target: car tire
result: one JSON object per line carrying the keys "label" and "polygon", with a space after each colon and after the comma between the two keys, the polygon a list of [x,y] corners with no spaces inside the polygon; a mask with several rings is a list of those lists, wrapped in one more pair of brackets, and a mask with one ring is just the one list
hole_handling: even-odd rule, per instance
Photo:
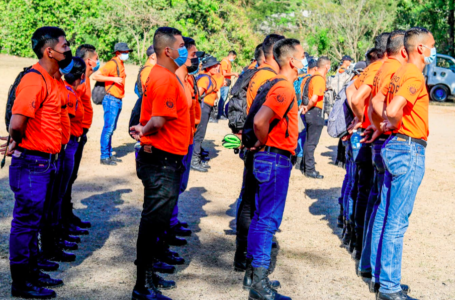
{"label": "car tire", "polygon": [[431,100],[439,102],[445,102],[448,98],[450,94],[450,92],[447,86],[443,85],[435,85],[435,86],[431,88],[430,95]]}

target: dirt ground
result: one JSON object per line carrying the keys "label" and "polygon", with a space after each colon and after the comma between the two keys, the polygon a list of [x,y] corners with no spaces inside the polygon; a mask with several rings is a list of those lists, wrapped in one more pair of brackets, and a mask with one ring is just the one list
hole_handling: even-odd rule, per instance
{"label": "dirt ground", "polygon": [[[74,189],[74,198],[77,214],[93,224],[89,236],[83,237],[74,263],[61,263],[61,269],[51,275],[64,280],[65,286],[56,289],[59,299],[130,299],[135,279],[135,246],[141,209],[143,192],[141,183],[136,176],[133,148],[134,143],[127,133],[127,126],[131,110],[136,99],[133,89],[138,67],[127,65],[126,70],[127,76],[126,95],[118,128],[114,135],[113,145],[117,154],[124,161],[114,168],[99,164],[100,149],[99,139],[103,123],[102,106],[94,106],[94,122],[84,154],[79,176]],[[367,286],[355,273],[355,264],[346,250],[340,246],[341,230],[336,227],[340,189],[345,171],[333,164],[337,142],[324,132],[316,152],[317,168],[326,178],[319,181],[307,179],[298,172],[293,170],[282,226],[276,236],[279,246],[276,270],[271,277],[282,282],[282,293],[296,299],[374,299]],[[207,173],[191,172],[188,189],[180,198],[180,218],[189,222],[193,234],[187,247],[175,248],[186,260],[186,264],[177,267],[177,272],[166,277],[177,281],[178,288],[164,294],[176,300],[201,299],[219,300],[248,299],[241,287],[242,273],[233,272],[232,262],[235,248],[235,202],[239,193],[243,168],[241,160],[231,151],[221,147],[221,138],[229,131],[226,120],[215,124],[210,124],[204,146],[211,154],[211,170]],[[426,174],[419,191],[408,231],[405,236],[403,261],[402,282],[411,285],[413,297],[420,299],[455,299],[455,228],[454,224],[455,200],[455,107],[430,106],[430,127],[431,133],[427,150]],[[8,260],[8,240],[14,199],[8,183],[8,167],[0,171],[0,299],[9,299],[10,280]],[[33,64],[34,60],[0,55],[0,115],[3,119],[7,91],[21,68]],[[5,127],[0,125],[0,136],[5,134]]]}

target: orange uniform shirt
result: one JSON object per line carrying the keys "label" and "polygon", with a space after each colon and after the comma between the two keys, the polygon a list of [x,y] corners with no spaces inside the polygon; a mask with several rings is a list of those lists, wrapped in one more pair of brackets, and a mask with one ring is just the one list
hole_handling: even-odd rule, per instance
{"label": "orange uniform shirt", "polygon": [[[222,58],[221,65],[221,70],[225,71],[225,73],[231,73],[232,71],[232,64],[227,57],[223,59]],[[231,76],[223,76],[227,79],[231,79]]]}
{"label": "orange uniform shirt", "polygon": [[71,133],[71,128],[70,117],[68,112],[69,92],[66,88],[64,81],[62,79],[58,80],[57,80],[60,91],[61,105],[61,118],[62,138],[62,142],[61,140],[62,145],[66,145],[69,142]]}
{"label": "orange uniform shirt", "polygon": [[189,145],[193,144],[193,140],[195,131],[195,103],[193,97],[194,92],[193,87],[190,82],[190,75],[187,75],[187,76],[183,82],[184,86],[185,95],[188,102],[189,107],[190,119],[190,140]]}
{"label": "orange uniform shirt", "polygon": [[398,133],[404,134],[413,138],[427,140],[429,133],[429,119],[428,115],[429,103],[429,97],[425,82],[425,79],[421,71],[413,64],[407,63],[397,70],[391,80],[389,85],[389,89],[386,100],[388,105],[392,101],[395,96],[402,96],[408,101],[403,110],[403,114],[402,121],[398,129]]}
{"label": "orange uniform shirt", "polygon": [[149,75],[144,92],[140,121],[141,125],[145,126],[148,121],[153,117],[157,116],[166,118],[166,122],[162,128],[156,133],[152,135],[146,135],[141,138],[141,145],[150,145],[161,150],[178,155],[186,155],[188,151],[191,127],[188,101],[185,95],[184,88],[177,78],[176,75],[163,67],[156,65],[153,72]]}
{"label": "orange uniform shirt", "polygon": [[[274,69],[270,64],[265,63],[259,67],[258,70],[251,79],[247,90],[247,115],[249,112],[249,110],[255,98],[260,87],[268,80],[272,78],[276,77],[279,70]],[[275,73],[268,70],[261,70],[265,68],[269,68],[275,71]]]}
{"label": "orange uniform shirt", "polygon": [[81,103],[84,107],[84,118],[82,122],[82,125],[84,129],[89,129],[91,126],[93,118],[93,109],[91,101],[91,86],[90,81],[86,76],[86,81],[82,84],[79,85],[76,91],[78,97],[81,101]]}
{"label": "orange uniform shirt", "polygon": [[144,66],[143,70],[141,71],[140,78],[142,86],[142,91],[146,90],[145,89],[146,82],[149,75],[151,71],[154,66],[154,64],[153,64],[148,61],[147,61]]}
{"label": "orange uniform shirt", "polygon": [[[317,71],[313,77],[314,77],[310,82],[308,88],[308,96],[310,100],[314,95],[317,95],[318,97],[316,104],[313,106],[318,108],[323,109],[323,105],[324,95],[326,88],[326,81],[324,77],[320,74]],[[305,78],[304,81],[306,81]]]}
{"label": "orange uniform shirt", "polygon": [[[377,73],[383,64],[384,62],[380,60],[369,65],[364,71],[354,82],[356,89],[359,89],[361,85],[365,84],[373,88],[373,85],[374,79]],[[370,97],[367,97],[367,100],[365,101],[364,118],[361,127],[362,128],[366,129],[371,123],[368,116],[368,110]]]}
{"label": "orange uniform shirt", "polygon": [[252,69],[256,68],[256,66],[257,62],[255,61],[253,61],[248,67],[248,69]]}
{"label": "orange uniform shirt", "polygon": [[200,124],[201,118],[201,107],[199,101],[198,92],[194,89],[196,84],[196,89],[197,87],[196,81],[193,75],[189,75],[188,79],[188,83],[189,83],[192,89],[193,105],[194,105],[195,115],[195,125],[196,125]]}
{"label": "orange uniform shirt", "polygon": [[[204,98],[204,103],[208,105],[213,107],[217,98],[217,93],[224,84],[224,77],[219,73],[216,74],[212,75],[210,74],[206,74],[211,77],[209,78],[206,76],[201,77],[197,82],[198,88],[203,88],[203,92],[205,95],[208,91],[209,93]],[[210,83],[211,81],[211,85],[210,87]]]}
{"label": "orange uniform shirt", "polygon": [[[284,78],[285,80],[277,83],[272,87],[268,93],[265,101],[263,105],[272,109],[275,114],[271,121],[277,119],[281,120],[279,122],[268,135],[268,139],[265,146],[273,147],[288,151],[294,154],[297,146],[298,132],[298,121],[297,117],[298,113],[298,107],[294,88],[292,83],[287,80],[284,76],[279,75],[275,78]],[[293,101],[294,105],[288,113],[289,124],[283,116]],[[286,138],[286,129],[290,135]]]}
{"label": "orange uniform shirt", "polygon": [[374,97],[380,92],[385,96],[387,96],[388,91],[390,83],[392,77],[395,73],[403,65],[399,61],[393,58],[388,58],[381,67],[378,72],[374,80],[372,92],[371,96]]}
{"label": "orange uniform shirt", "polygon": [[61,99],[59,86],[57,82],[38,62],[32,66],[44,76],[31,72],[25,75],[22,79],[16,90],[16,98],[12,110],[12,114],[19,114],[29,118],[25,130],[25,135],[19,146],[29,150],[39,151],[51,154],[59,153],[61,149],[62,139],[61,110]]}
{"label": "orange uniform shirt", "polygon": [[[101,75],[110,77],[122,77],[122,84],[118,84],[111,81],[105,82],[105,88],[108,93],[114,97],[121,99],[124,97],[125,91],[125,86],[126,76],[125,69],[123,61],[116,57],[111,60],[115,60],[117,62],[119,71],[121,76],[118,75],[117,71],[117,67],[115,62],[111,61],[107,62],[100,70]],[[111,87],[112,83],[114,85]]]}
{"label": "orange uniform shirt", "polygon": [[71,128],[71,135],[76,137],[80,137],[83,133],[84,108],[83,104],[76,92],[73,89],[67,82],[65,82],[66,88],[69,92],[69,97],[67,107],[68,105],[68,112],[70,116]]}

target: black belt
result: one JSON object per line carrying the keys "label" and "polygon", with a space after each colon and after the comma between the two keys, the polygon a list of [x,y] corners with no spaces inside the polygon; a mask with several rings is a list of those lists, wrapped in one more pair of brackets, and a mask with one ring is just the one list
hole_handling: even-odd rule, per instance
{"label": "black belt", "polygon": [[265,146],[264,148],[264,152],[275,153],[285,156],[289,158],[291,158],[292,155],[291,152],[277,148],[268,146]]}
{"label": "black belt", "polygon": [[21,151],[23,155],[28,156],[28,155],[37,156],[46,159],[51,159],[51,161],[54,161],[58,159],[58,154],[51,154],[35,150],[29,150],[22,147],[17,147],[16,150]]}
{"label": "black belt", "polygon": [[172,160],[178,161],[182,161],[182,160],[184,156],[175,154],[165,151],[159,149],[150,145],[143,145],[140,150],[141,153],[148,155],[157,155],[161,156],[168,157]]}
{"label": "black belt", "polygon": [[397,137],[400,138],[405,139],[407,141],[411,140],[411,141],[419,144],[426,148],[427,147],[427,143],[426,141],[422,139],[418,139],[410,137],[406,135],[398,133],[392,133],[392,135]]}

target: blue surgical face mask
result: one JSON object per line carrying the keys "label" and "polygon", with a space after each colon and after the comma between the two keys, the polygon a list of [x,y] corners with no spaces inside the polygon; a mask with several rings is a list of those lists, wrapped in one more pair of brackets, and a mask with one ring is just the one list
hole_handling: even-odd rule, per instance
{"label": "blue surgical face mask", "polygon": [[70,73],[72,69],[74,64],[73,60],[71,60],[71,61],[65,68],[61,69],[61,68],[59,69],[61,73],[61,74],[65,75]]}
{"label": "blue surgical face mask", "polygon": [[120,59],[120,60],[124,61],[128,60],[129,57],[129,53],[121,53],[119,57]]}
{"label": "blue surgical face mask", "polygon": [[234,59],[229,59],[230,62],[234,62]]}
{"label": "blue surgical face mask", "polygon": [[[178,67],[180,67],[186,63],[188,56],[188,52],[186,48],[186,47],[182,46],[184,47],[182,47],[178,49],[179,57],[175,59],[174,60]],[[170,48],[174,50],[176,49]]]}
{"label": "blue surgical face mask", "polygon": [[431,49],[431,53],[429,57],[424,57],[424,61],[426,65],[432,64],[435,61],[437,52],[436,48],[430,48],[424,45],[423,46],[429,49]]}
{"label": "blue surgical face mask", "polygon": [[307,72],[308,64],[306,57],[303,59],[299,61],[302,63],[303,67],[298,69],[298,74],[305,74]]}
{"label": "blue surgical face mask", "polygon": [[96,63],[96,65],[93,69],[93,71],[97,71],[100,67],[100,60],[98,59]]}

